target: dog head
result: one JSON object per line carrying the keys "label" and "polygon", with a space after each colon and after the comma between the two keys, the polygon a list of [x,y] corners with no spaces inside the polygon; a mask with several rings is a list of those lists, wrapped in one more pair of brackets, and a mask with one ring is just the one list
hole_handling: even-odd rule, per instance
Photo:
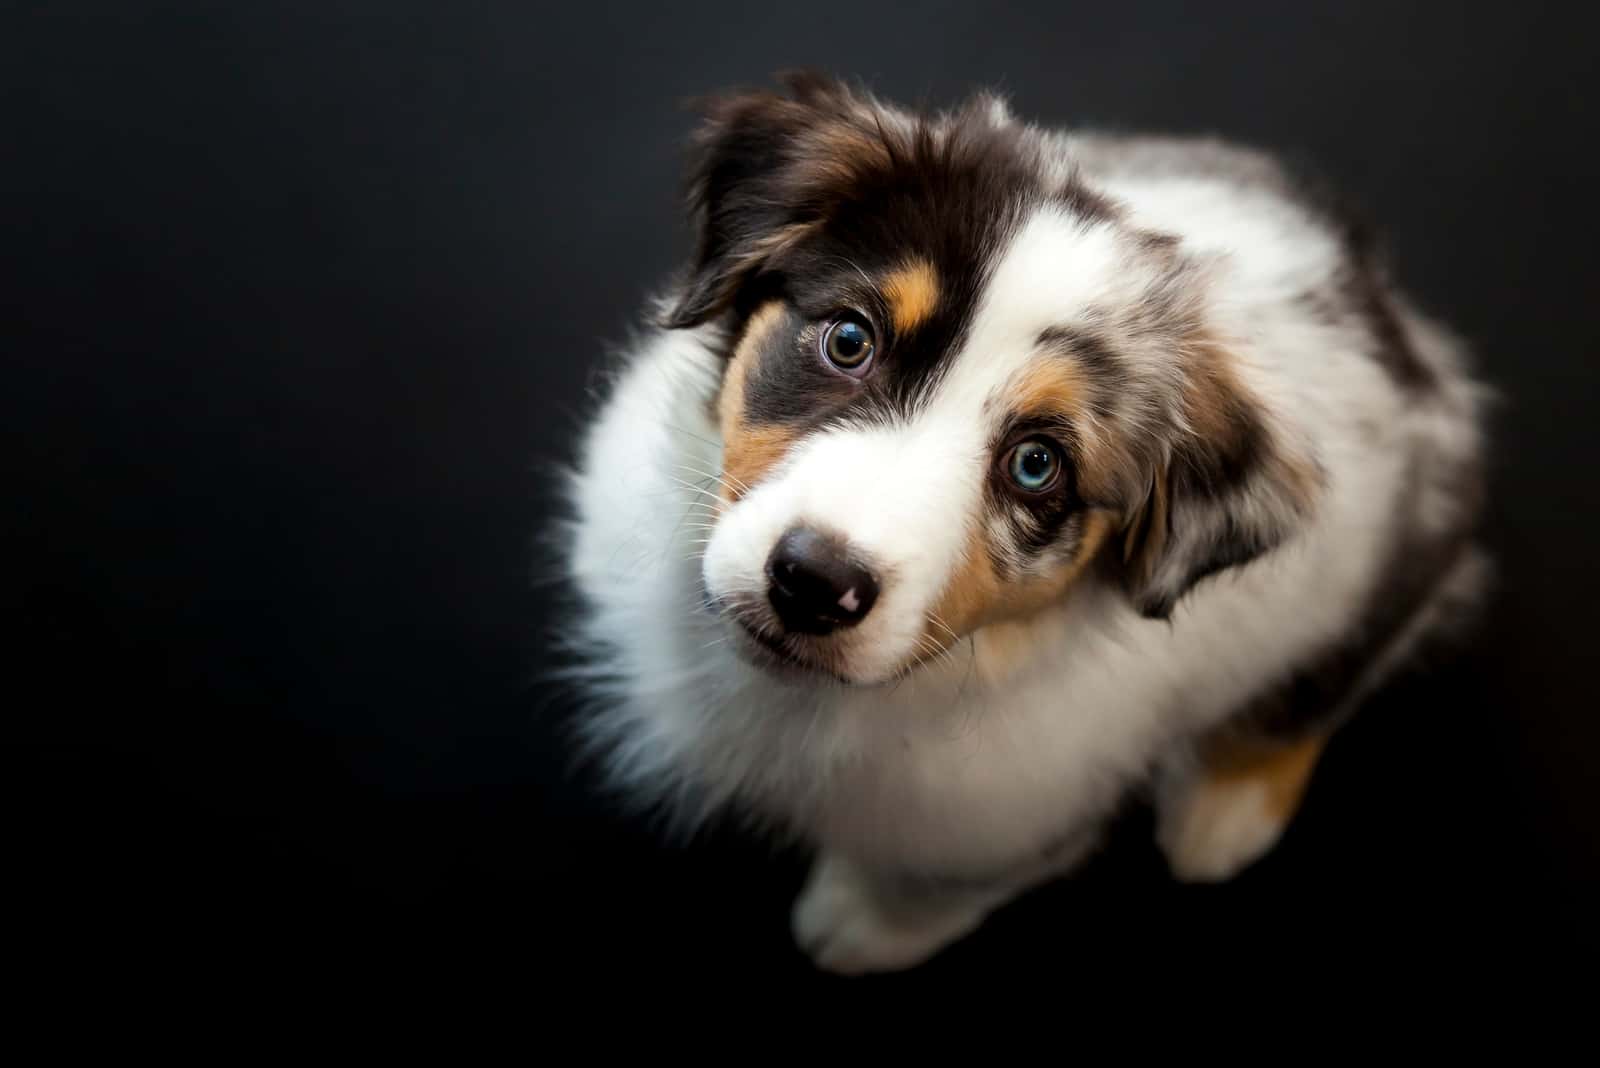
{"label": "dog head", "polygon": [[680,329],[716,320],[727,328],[726,362],[716,407],[723,440],[722,497],[702,562],[706,591],[756,657],[861,683],[884,682],[985,624],[1031,614],[1061,598],[1103,558],[1142,614],[1161,618],[1201,578],[1259,555],[1287,537],[1310,498],[1307,469],[1285,453],[1260,400],[1250,394],[1224,340],[1207,332],[1206,271],[1172,236],[1137,229],[1117,204],[1083,184],[1055,141],[1011,119],[998,101],[983,96],[953,114],[913,116],[829,81],[798,76],[785,93],[749,92],[716,101],[699,135],[691,184],[700,248],[666,323]]}

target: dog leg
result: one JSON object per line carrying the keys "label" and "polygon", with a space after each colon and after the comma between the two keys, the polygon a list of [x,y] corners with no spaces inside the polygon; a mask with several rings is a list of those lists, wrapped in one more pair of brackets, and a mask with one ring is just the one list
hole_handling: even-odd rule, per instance
{"label": "dog leg", "polygon": [[1269,851],[1280,838],[1297,809],[1326,741],[1326,735],[1312,734],[1291,742],[1252,738],[1227,738],[1206,743],[1197,758],[1168,769],[1158,792],[1158,841],[1175,876],[1185,882],[1217,882],[1229,879]]}
{"label": "dog leg", "polygon": [[825,853],[818,857],[792,912],[792,929],[796,942],[821,970],[848,975],[906,969],[921,963],[952,942],[976,929],[990,910],[1007,900],[1011,890],[999,888],[930,890],[925,888],[913,891],[891,879],[879,877],[837,854]]}

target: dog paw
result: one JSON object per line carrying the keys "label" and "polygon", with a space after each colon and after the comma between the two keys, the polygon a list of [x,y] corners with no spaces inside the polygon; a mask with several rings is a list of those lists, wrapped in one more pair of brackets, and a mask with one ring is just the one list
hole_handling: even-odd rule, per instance
{"label": "dog paw", "polygon": [[1223,784],[1205,783],[1191,790],[1179,804],[1163,807],[1157,838],[1174,876],[1181,881],[1208,883],[1228,880],[1268,852],[1282,835],[1287,823],[1286,815],[1271,803],[1268,789],[1258,782]]}
{"label": "dog paw", "polygon": [[918,965],[955,940],[976,928],[983,918],[982,909],[951,904],[941,908],[895,911],[887,906],[868,881],[846,863],[834,858],[820,857],[794,907],[791,919],[794,940],[820,970],[846,975],[902,970]]}

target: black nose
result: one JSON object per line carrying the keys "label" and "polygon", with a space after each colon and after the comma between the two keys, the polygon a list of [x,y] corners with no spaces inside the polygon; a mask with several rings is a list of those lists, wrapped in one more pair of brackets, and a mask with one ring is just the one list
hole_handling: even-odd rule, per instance
{"label": "black nose", "polygon": [[793,527],[781,537],[768,559],[769,600],[786,630],[809,634],[827,634],[838,628],[854,626],[871,610],[879,591],[878,582],[868,570],[849,560],[840,541],[806,527]]}

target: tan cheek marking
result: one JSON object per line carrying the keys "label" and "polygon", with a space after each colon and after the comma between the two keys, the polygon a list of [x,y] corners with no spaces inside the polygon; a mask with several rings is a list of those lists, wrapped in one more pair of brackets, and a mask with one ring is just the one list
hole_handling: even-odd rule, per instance
{"label": "tan cheek marking", "polygon": [[930,318],[939,301],[939,286],[937,273],[932,265],[924,260],[915,260],[900,267],[889,273],[882,283],[882,290],[889,307],[896,332],[903,334],[912,331]]}
{"label": "tan cheek marking", "polygon": [[783,308],[779,302],[771,302],[759,308],[750,318],[725,372],[718,403],[718,416],[723,442],[723,468],[724,482],[719,491],[723,499],[730,503],[739,500],[788,451],[794,440],[794,432],[779,426],[748,423],[745,417],[745,395],[750,369],[757,358],[760,346],[781,320]]}
{"label": "tan cheek marking", "polygon": [[[1022,618],[1060,598],[1089,565],[1113,529],[1112,516],[1098,509],[1088,515],[1079,548],[1072,559],[1050,573],[1007,584],[995,572],[987,550],[977,537],[967,547],[967,561],[950,583],[932,615],[961,637],[974,630],[984,646],[989,669],[1003,669],[1017,653],[1029,652],[1031,623]],[[924,633],[945,649],[959,639],[931,620]]]}
{"label": "tan cheek marking", "polygon": [[951,579],[933,610],[926,632],[944,647],[956,641],[949,632],[961,637],[974,628],[998,596],[1002,584],[980,534],[969,538],[961,568]]}
{"label": "tan cheek marking", "polygon": [[1097,509],[1087,516],[1079,547],[1073,558],[1047,574],[1028,577],[1003,589],[1001,597],[990,609],[988,619],[995,621],[1016,619],[1029,614],[1058,599],[1078,579],[1105,541],[1112,528],[1111,516]]}
{"label": "tan cheek marking", "polygon": [[788,452],[794,441],[794,435],[781,427],[748,427],[736,437],[725,438],[723,473],[732,486],[724,484],[720,490],[730,503],[737,501],[753,488],[770,469]]}
{"label": "tan cheek marking", "polygon": [[[997,619],[1014,617],[1046,602],[1065,589],[1102,540],[1109,525],[1099,513],[1091,513],[1085,530],[1084,549],[1071,563],[1048,576],[1008,585],[996,574],[985,543],[986,533],[981,530],[968,540],[963,568],[952,578],[934,612],[959,636]],[[1083,390],[1083,377],[1077,364],[1063,359],[1043,359],[1034,364],[1010,382],[1004,392],[1008,405],[1027,417],[1072,411]],[[936,624],[930,624],[930,635],[946,646],[956,640]]]}
{"label": "tan cheek marking", "polygon": [[1274,819],[1286,822],[1299,805],[1317,761],[1327,741],[1326,735],[1312,735],[1290,744],[1247,740],[1235,738],[1213,742],[1202,755],[1207,787],[1225,789],[1246,784],[1256,784],[1263,787],[1270,813]]}

